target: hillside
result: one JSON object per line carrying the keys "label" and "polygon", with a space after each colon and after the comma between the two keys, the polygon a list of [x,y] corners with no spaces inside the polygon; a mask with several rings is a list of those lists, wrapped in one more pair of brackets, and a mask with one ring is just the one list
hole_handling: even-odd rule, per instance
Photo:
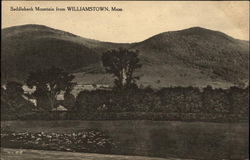
{"label": "hillside", "polygon": [[101,42],[80,37],[67,32],[62,31],[53,29],[45,26],[35,25],[26,25],[20,26],[7,28],[2,30],[2,46],[1,50],[2,56],[1,65],[3,66],[1,71],[2,75],[2,80],[8,79],[19,80],[23,80],[31,70],[35,70],[41,68],[52,66],[52,65],[63,68],[69,71],[73,71],[78,69],[84,67],[94,66],[97,70],[101,70],[100,61],[100,57],[96,51],[99,50],[104,50],[109,48],[110,43]]}
{"label": "hillside", "polygon": [[161,33],[142,42],[133,45],[131,48],[140,50],[142,59],[145,61],[151,76],[154,74],[162,81],[168,79],[167,81],[173,83],[187,85],[205,85],[208,83],[212,85],[229,85],[232,83],[245,82],[248,78],[248,72],[249,42],[238,40],[228,36],[223,33],[198,27],[188,29],[179,31]]}
{"label": "hillside", "polygon": [[205,86],[209,84],[218,87],[226,87],[234,84],[248,81],[248,72],[249,42],[235,39],[219,32],[197,27],[179,31],[167,32],[156,35],[141,42],[129,44],[124,44],[105,42],[83,38],[79,36],[66,32],[39,25],[23,25],[2,29],[1,68],[2,78],[0,83],[4,83],[8,80],[13,80],[24,81],[29,71],[54,65],[65,69],[75,74],[77,82],[83,84],[103,83],[112,84],[112,77],[104,73],[101,63],[100,55],[105,51],[112,48],[125,47],[131,49],[138,49],[140,52],[140,58],[143,66],[137,73],[141,78],[139,83],[145,86],[149,85],[153,87],[163,87],[180,85],[183,86]]}

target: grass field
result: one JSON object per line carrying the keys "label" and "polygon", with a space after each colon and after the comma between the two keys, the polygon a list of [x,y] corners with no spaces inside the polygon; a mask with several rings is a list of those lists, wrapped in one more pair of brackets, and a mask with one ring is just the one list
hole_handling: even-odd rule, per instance
{"label": "grass field", "polygon": [[4,121],[0,123],[2,127],[8,127],[16,131],[24,131],[37,132],[41,131],[46,132],[70,132],[85,129],[98,129],[107,132],[114,140],[118,147],[118,148],[112,151],[113,153],[123,155],[138,155],[143,156],[164,157],[166,158],[171,157],[182,158],[205,159],[213,160],[214,159],[244,159],[248,158],[248,123],[222,123],[200,122],[150,121]]}
{"label": "grass field", "polygon": [[70,152],[50,151],[39,150],[21,149],[17,149],[3,148],[1,151],[1,160],[45,160],[43,159],[52,160],[101,160],[183,160],[185,159],[167,158],[169,159],[161,158],[150,157],[140,156],[134,156],[114,155],[101,154],[83,153],[74,153]]}

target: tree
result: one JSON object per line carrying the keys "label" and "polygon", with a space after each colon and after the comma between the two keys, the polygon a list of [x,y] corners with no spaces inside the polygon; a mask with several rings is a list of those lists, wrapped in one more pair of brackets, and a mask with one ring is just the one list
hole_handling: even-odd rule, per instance
{"label": "tree", "polygon": [[140,78],[138,77],[133,76],[134,71],[142,66],[139,64],[138,51],[134,51],[123,48],[118,48],[120,49],[114,49],[103,53],[102,58],[103,65],[105,68],[106,72],[114,75],[115,79],[114,84],[118,89],[122,89],[129,88],[136,86],[136,85],[135,81]]}
{"label": "tree", "polygon": [[8,83],[7,81],[6,88],[6,93],[9,97],[13,98],[20,97],[24,94],[24,91],[22,87],[22,84],[18,82],[13,81],[9,81]]}
{"label": "tree", "polygon": [[7,110],[12,112],[16,111],[16,110],[21,108],[22,104],[21,102],[23,99],[22,94],[23,96],[24,92],[22,88],[22,84],[14,81],[10,81],[6,83],[6,88],[5,90],[2,86],[1,91],[1,108],[5,114]]}
{"label": "tree", "polygon": [[46,110],[51,110],[56,107],[56,98],[59,93],[60,95],[60,92],[65,91],[70,92],[75,84],[71,81],[75,78],[74,77],[73,75],[66,72],[61,69],[55,67],[51,67],[51,68],[43,70],[39,70],[35,72],[30,72],[30,73],[26,82],[27,86],[31,88],[35,87],[36,89],[34,93],[32,95],[37,101],[37,106],[42,108]]}
{"label": "tree", "polygon": [[34,106],[31,102],[24,98],[24,91],[22,87],[23,86],[21,83],[13,81],[9,81],[8,83],[7,81],[6,87],[1,87],[1,112],[4,118],[9,117],[15,118],[23,115],[33,110]]}

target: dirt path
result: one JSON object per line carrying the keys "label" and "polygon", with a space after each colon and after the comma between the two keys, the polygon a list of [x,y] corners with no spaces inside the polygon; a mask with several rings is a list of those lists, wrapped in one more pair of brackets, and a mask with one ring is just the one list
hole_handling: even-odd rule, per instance
{"label": "dirt path", "polygon": [[69,152],[49,151],[39,150],[21,149],[17,149],[1,148],[1,160],[182,160],[184,159],[168,158],[169,159],[161,158],[148,157],[138,156],[132,156],[114,155],[99,154],[87,153],[75,153]]}

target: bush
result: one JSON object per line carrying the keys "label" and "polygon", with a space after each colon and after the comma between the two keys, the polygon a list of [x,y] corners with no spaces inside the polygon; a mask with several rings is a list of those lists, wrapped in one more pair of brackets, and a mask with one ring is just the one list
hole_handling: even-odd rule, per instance
{"label": "bush", "polygon": [[18,132],[18,133],[5,129],[1,129],[1,147],[17,148],[36,149],[48,150],[67,151],[87,152],[102,153],[110,153],[115,146],[111,138],[103,132],[96,130],[89,130],[81,131],[70,133],[49,133],[39,132],[35,133],[27,132]]}
{"label": "bush", "polygon": [[192,112],[193,113],[201,112],[202,104],[201,95],[201,91],[200,93],[199,89],[190,87],[185,88],[181,87],[177,87],[173,88],[164,88],[159,91],[158,94],[161,99],[162,104],[161,109],[160,111],[167,112],[173,112],[188,113]]}

